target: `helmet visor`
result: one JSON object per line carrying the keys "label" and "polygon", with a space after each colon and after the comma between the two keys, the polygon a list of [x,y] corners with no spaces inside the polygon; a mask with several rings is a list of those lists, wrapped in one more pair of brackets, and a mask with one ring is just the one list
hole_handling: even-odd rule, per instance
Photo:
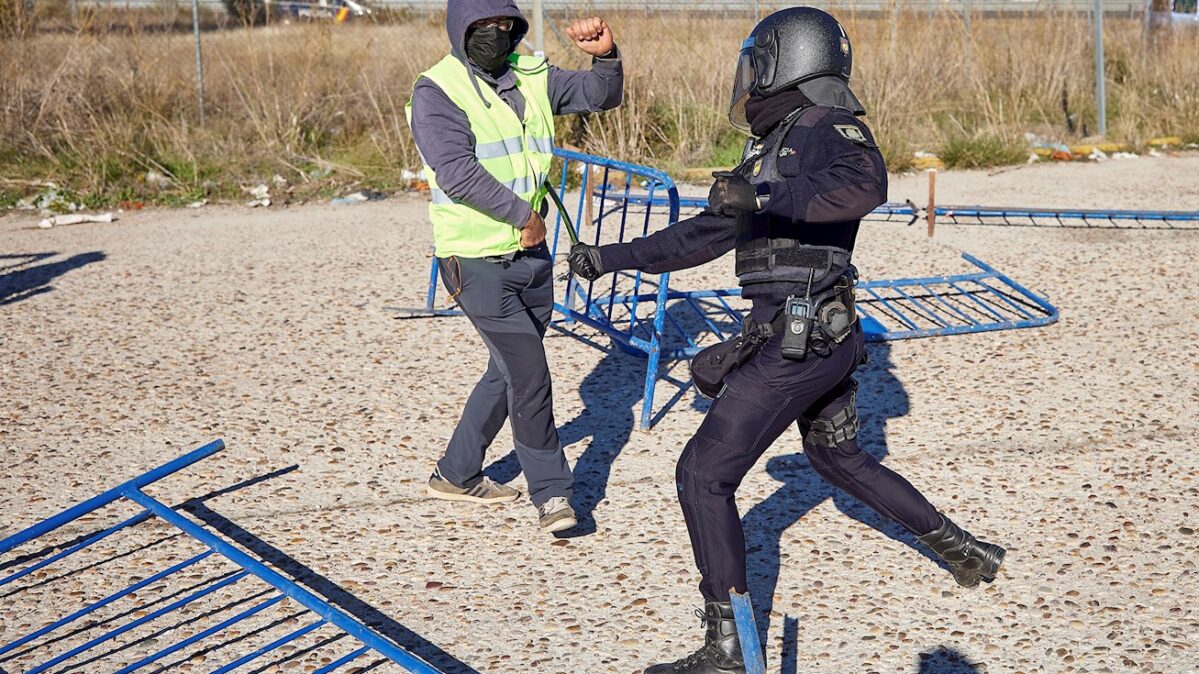
{"label": "helmet visor", "polygon": [[752,43],[752,36],[743,47],[738,60],[729,112],[729,118],[732,125],[736,128],[746,133],[751,133],[750,126],[746,116],[746,104],[757,81],[757,75],[754,62]]}

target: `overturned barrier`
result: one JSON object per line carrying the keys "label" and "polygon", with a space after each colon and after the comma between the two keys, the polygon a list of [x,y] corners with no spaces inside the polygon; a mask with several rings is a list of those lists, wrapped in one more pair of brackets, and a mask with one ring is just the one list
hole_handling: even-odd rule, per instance
{"label": "overturned barrier", "polygon": [[1192,230],[1199,229],[1199,212],[1138,210],[1001,208],[974,206],[935,206],[931,212],[938,224],[988,226],[1096,229],[1127,229]]}
{"label": "overturned barrier", "polygon": [[[0,672],[5,671],[11,661],[20,659],[26,674],[76,670],[128,673],[157,665],[156,671],[168,671],[201,653],[207,663],[217,650],[255,634],[262,646],[210,668],[211,674],[226,674],[286,648],[282,658],[255,671],[321,650],[322,664],[311,671],[315,674],[346,670],[372,653],[383,658],[364,665],[368,670],[387,660],[414,674],[440,674],[437,669],[224,539],[143,491],[145,487],[224,449],[219,439],[1,541],[0,555],[5,555],[29,543],[45,544],[45,536],[122,500],[140,507],[138,514],[66,545],[51,544],[39,551],[0,563],[0,570],[28,564],[0,578],[0,589],[25,577],[44,585],[45,569],[87,552],[93,545],[120,534],[130,535],[135,528],[153,518],[172,526],[178,533],[163,540],[178,540],[178,547],[204,548],[199,552],[173,549],[173,556],[186,559],[150,573],[139,567],[136,582],[0,646]],[[115,646],[121,636],[137,637],[140,628],[153,629],[152,623],[171,614],[185,618],[186,637],[162,648],[150,641],[158,650],[122,667],[104,660],[131,645]],[[198,572],[210,574],[206,579],[153,601],[129,607],[125,605],[157,590],[168,592],[170,581],[190,582]],[[201,601],[208,597],[235,597],[224,608],[195,616]],[[260,625],[270,610],[296,611],[286,619]],[[362,645],[334,652],[330,646],[347,637]],[[77,644],[57,654],[38,653],[64,641]],[[62,579],[105,564],[100,561],[56,577]],[[321,639],[299,651],[293,650],[308,635]],[[174,654],[191,652],[182,659],[165,665],[159,662]],[[104,618],[103,608],[124,608],[120,614]],[[117,626],[105,627],[122,617],[139,616]],[[205,616],[213,624],[189,626]],[[167,629],[153,633],[166,639],[173,630]],[[229,639],[215,646],[211,641],[224,635]],[[3,595],[20,597],[21,587]],[[284,626],[293,622],[304,622],[298,629]],[[117,646],[96,655],[98,648]],[[252,606],[235,613],[243,603]],[[90,631],[102,632],[88,639]],[[70,663],[81,656],[88,660]],[[221,613],[233,613],[222,620]]]}
{"label": "overturned barrier", "polygon": [[[742,313],[730,301],[740,297],[740,288],[684,290],[671,286],[670,275],[620,271],[590,283],[568,275],[555,306],[560,328],[581,323],[610,337],[618,350],[647,358],[640,423],[643,430],[655,423],[654,399],[661,362],[691,357],[705,346],[734,336],[741,328]],[[972,273],[924,278],[867,281],[858,285],[859,308],[868,340],[879,341],[1034,327],[1056,322],[1058,310],[1042,298],[968,254],[964,258],[979,270]],[[550,243],[556,264],[564,265],[571,238],[563,233],[569,219],[581,241],[593,244],[622,242],[641,237],[677,222],[683,209],[698,210],[708,206],[705,198],[680,197],[673,179],[659,170],[556,148],[554,153],[561,165],[555,180],[568,214],[556,213]],[[436,308],[439,268],[434,256],[424,308],[394,310],[403,318],[461,315],[460,311]],[[913,223],[923,211],[910,202],[885,204],[867,216],[867,220]]]}

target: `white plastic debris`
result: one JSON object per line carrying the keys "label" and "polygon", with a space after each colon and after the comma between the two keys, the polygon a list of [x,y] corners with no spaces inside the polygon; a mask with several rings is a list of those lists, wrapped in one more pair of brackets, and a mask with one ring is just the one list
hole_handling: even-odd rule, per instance
{"label": "white plastic debris", "polygon": [[144,179],[147,184],[161,187],[167,185],[171,182],[169,178],[163,174],[152,169],[145,174]]}
{"label": "white plastic debris", "polygon": [[88,223],[110,223],[118,219],[112,212],[93,215],[82,214],[60,215],[44,219],[39,222],[39,227],[45,229],[51,228],[55,226],[59,226],[74,225]]}
{"label": "white plastic debris", "polygon": [[272,182],[275,186],[280,187],[285,187],[288,185],[288,181],[282,176],[277,174],[273,176]]}
{"label": "white plastic debris", "polygon": [[332,199],[330,203],[337,204],[354,204],[368,201],[368,197],[362,192],[358,192]]}
{"label": "white plastic debris", "polygon": [[1109,158],[1108,154],[1104,152],[1096,146],[1089,155],[1089,159],[1093,161],[1103,161]]}
{"label": "white plastic debris", "polygon": [[409,183],[414,182],[421,182],[426,181],[425,171],[421,169],[415,172],[404,168],[401,172],[401,176],[402,180]]}
{"label": "white plastic debris", "polygon": [[331,203],[336,204],[353,204],[386,199],[387,195],[382,192],[374,190],[363,190],[345,196],[332,199]]}
{"label": "white plastic debris", "polygon": [[1137,159],[1140,157],[1134,153],[1120,151],[1113,153],[1112,158],[1118,160],[1133,159]]}
{"label": "white plastic debris", "polygon": [[269,207],[271,203],[269,188],[266,184],[260,184],[251,189],[247,190],[253,199],[245,204],[248,207]]}
{"label": "white plastic debris", "polygon": [[68,212],[75,212],[83,209],[83,205],[72,201],[55,186],[50,186],[48,189],[32,197],[20,200],[15,207],[19,210],[38,210],[43,211],[43,215],[49,216],[55,213]]}
{"label": "white plastic debris", "polygon": [[203,199],[198,201],[192,202],[186,205],[187,208],[192,209],[198,209],[204,207],[208,203],[206,199]]}

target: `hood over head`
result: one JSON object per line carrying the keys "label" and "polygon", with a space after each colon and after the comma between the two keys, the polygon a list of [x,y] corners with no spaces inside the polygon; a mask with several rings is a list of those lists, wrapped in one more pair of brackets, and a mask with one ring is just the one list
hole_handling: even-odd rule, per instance
{"label": "hood over head", "polygon": [[529,25],[513,0],[448,0],[446,14],[446,25],[452,54],[470,67],[466,54],[466,37],[469,26],[475,21],[493,17],[512,17],[515,21],[511,34],[513,50],[518,46],[528,31]]}

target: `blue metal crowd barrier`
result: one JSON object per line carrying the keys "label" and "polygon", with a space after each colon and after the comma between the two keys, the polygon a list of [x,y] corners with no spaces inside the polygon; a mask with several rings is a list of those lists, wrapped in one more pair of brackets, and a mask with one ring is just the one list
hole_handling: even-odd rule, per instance
{"label": "blue metal crowd barrier", "polygon": [[[555,306],[559,325],[584,324],[610,337],[619,350],[647,358],[640,426],[649,429],[654,419],[654,398],[661,362],[691,357],[707,345],[731,337],[741,329],[741,313],[729,301],[740,296],[740,288],[681,290],[670,285],[670,275],[623,271],[594,282],[582,282],[570,275]],[[968,254],[964,258],[978,268],[978,272],[940,277],[869,281],[858,284],[859,309],[868,340],[879,341],[1034,327],[1056,322],[1059,311],[1042,298]],[[660,170],[556,148],[554,154],[562,163],[557,185],[579,238],[588,243],[608,243],[636,239],[678,221],[682,209],[698,210],[708,206],[705,198],[681,197],[673,180]],[[424,309],[398,310],[407,317],[461,315],[455,309],[437,309],[438,261],[433,257]],[[884,204],[866,219],[912,223],[923,212],[911,202]],[[570,241],[562,232],[567,223],[559,212],[555,217],[550,245],[556,261],[563,262]]]}
{"label": "blue metal crowd barrier", "polygon": [[975,206],[939,206],[932,209],[937,222],[944,224],[1026,227],[1095,228],[1118,229],[1199,229],[1199,211],[1106,210],[1100,209],[1063,209],[999,208]]}
{"label": "blue metal crowd barrier", "polygon": [[[560,324],[582,323],[609,336],[619,350],[648,358],[640,422],[643,429],[652,425],[660,362],[690,357],[712,342],[729,338],[741,328],[741,314],[728,300],[740,296],[740,288],[685,290],[670,287],[670,274],[655,275],[623,271],[594,283],[582,283],[570,275],[556,308]],[[953,276],[872,281],[859,284],[859,307],[868,340],[879,341],[1034,327],[1056,322],[1059,313],[1050,303],[970,255],[964,257],[981,271]],[[680,197],[676,186],[667,174],[654,169],[562,149],[554,149],[562,164],[558,186],[580,239],[593,243],[610,243],[644,236],[677,221],[682,210],[706,208],[706,198]],[[456,309],[436,309],[438,261],[433,258],[424,310],[408,310],[409,315],[438,316],[461,315]],[[869,215],[867,219],[912,222],[922,211],[912,203],[886,204]],[[561,229],[567,225],[560,212],[555,217],[551,248],[556,260],[564,258],[568,242]]]}
{"label": "blue metal crowd barrier", "polygon": [[[82,608],[0,646],[0,671],[19,658],[26,674],[37,674],[57,667],[86,654],[89,660],[64,667],[64,671],[91,665],[89,671],[113,671],[124,674],[147,668],[171,655],[205,643],[208,639],[236,628],[241,636],[254,618],[289,600],[303,608],[300,614],[310,615],[307,623],[254,650],[211,669],[212,674],[225,674],[288,646],[318,630],[336,631],[338,636],[324,639],[314,646],[283,655],[276,665],[347,636],[362,644],[348,653],[329,654],[313,674],[336,671],[373,652],[414,674],[441,674],[434,667],[232,544],[144,492],[145,487],[224,449],[223,441],[217,440],[0,541],[1,556],[123,499],[143,508],[137,515],[88,536],[40,560],[0,578],[0,587],[37,573],[119,533],[126,532],[149,519],[157,519],[174,527],[188,539],[206,546],[205,550],[92,602]],[[248,595],[211,615],[215,616],[243,603],[254,605],[166,646],[128,664],[107,666],[92,664],[121,648],[94,655],[90,652],[178,610],[182,616],[201,599],[231,588]],[[153,588],[161,588],[168,579],[179,579],[212,561],[236,567],[162,599],[134,607],[117,616],[98,621],[101,609],[125,600],[139,599]],[[78,639],[120,617],[141,614],[135,619],[106,631],[58,654],[40,653],[66,637]],[[4,563],[0,569],[18,566],[54,549],[53,545],[38,553]],[[181,594],[187,595],[150,612],[149,607]],[[72,624],[75,631],[61,637],[53,634]],[[286,621],[276,621],[251,633],[269,633],[268,628]],[[267,588],[249,588],[253,580],[266,584]],[[20,588],[5,595],[16,595],[29,588]],[[221,646],[207,648],[209,654]],[[159,665],[157,672],[170,667]]]}

